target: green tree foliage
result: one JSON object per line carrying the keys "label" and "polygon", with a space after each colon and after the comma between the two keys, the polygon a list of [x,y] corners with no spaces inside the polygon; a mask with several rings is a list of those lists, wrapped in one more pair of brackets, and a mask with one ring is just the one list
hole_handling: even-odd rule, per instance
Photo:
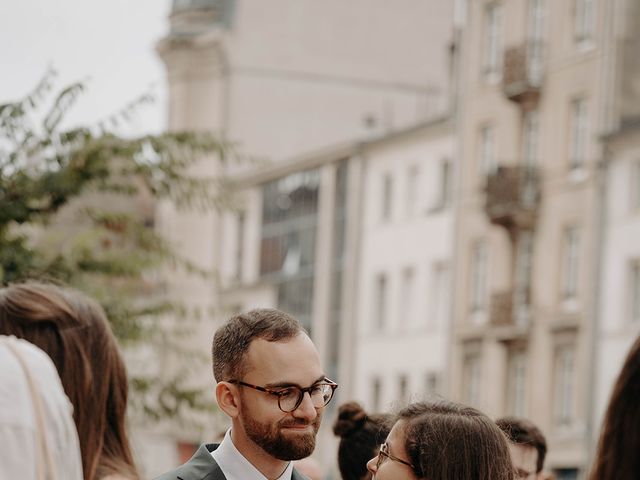
{"label": "green tree foliage", "polygon": [[[139,107],[152,99],[145,95],[95,126],[63,128],[66,114],[86,89],[83,83],[73,84],[56,93],[54,89],[55,72],[48,72],[37,87],[26,98],[0,106],[0,282],[4,284],[35,278],[65,283],[84,291],[101,302],[122,345],[135,353],[137,346],[180,349],[180,338],[188,333],[188,322],[181,322],[178,328],[169,318],[190,318],[189,312],[179,303],[167,300],[162,272],[176,267],[200,276],[209,274],[182,258],[155,232],[153,209],[158,201],[169,200],[180,208],[203,210],[228,206],[230,197],[223,178],[197,176],[189,173],[202,158],[222,164],[230,161],[230,145],[210,135],[184,132],[127,138],[114,133]],[[183,413],[203,406],[199,391],[186,386],[184,372],[174,372],[174,376],[132,375],[133,404],[153,418],[181,417]],[[194,355],[184,348],[183,355]]]}

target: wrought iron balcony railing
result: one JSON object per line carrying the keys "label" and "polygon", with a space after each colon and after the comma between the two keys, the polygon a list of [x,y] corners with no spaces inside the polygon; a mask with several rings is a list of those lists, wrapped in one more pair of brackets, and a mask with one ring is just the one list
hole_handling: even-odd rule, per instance
{"label": "wrought iron balcony railing", "polygon": [[488,175],[486,186],[486,195],[485,210],[487,215],[492,223],[503,227],[510,231],[521,229],[533,229],[537,215],[540,198],[540,174],[536,168],[519,165],[500,166],[492,173]]}
{"label": "wrought iron balcony railing", "polygon": [[543,42],[530,40],[518,46],[511,47],[505,50],[503,68],[503,91],[505,95],[509,100],[522,104],[528,103],[535,104],[539,98],[543,75]]}

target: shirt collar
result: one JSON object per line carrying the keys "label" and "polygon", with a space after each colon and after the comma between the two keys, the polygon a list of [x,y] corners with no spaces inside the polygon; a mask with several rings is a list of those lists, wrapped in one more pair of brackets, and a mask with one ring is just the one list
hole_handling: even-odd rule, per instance
{"label": "shirt collar", "polygon": [[[248,461],[236,448],[231,438],[231,429],[229,429],[220,445],[211,454],[214,459],[221,469],[227,480],[245,480],[249,479],[260,480],[269,480],[265,476]],[[278,480],[291,480],[294,463],[290,462]]]}

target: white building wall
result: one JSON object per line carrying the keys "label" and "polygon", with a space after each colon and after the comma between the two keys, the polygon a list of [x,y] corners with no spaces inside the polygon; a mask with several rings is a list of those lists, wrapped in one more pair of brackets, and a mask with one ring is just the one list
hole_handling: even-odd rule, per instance
{"label": "white building wall", "polygon": [[[244,153],[277,160],[342,142],[360,139],[364,133],[378,133],[396,130],[440,114],[448,107],[448,48],[451,37],[452,4],[445,0],[401,0],[391,3],[386,0],[332,0],[320,2],[313,0],[236,1],[230,27],[224,37],[229,86],[224,128],[229,137],[240,142]],[[403,53],[417,50],[420,57]],[[373,123],[367,126],[367,118]]]}
{"label": "white building wall", "polygon": [[[436,294],[433,283],[434,268],[438,265],[446,267],[450,275],[452,244],[452,211],[450,206],[436,209],[442,160],[451,161],[453,140],[450,132],[438,125],[435,133],[423,130],[409,138],[393,140],[367,151],[364,179],[363,222],[361,237],[361,250],[358,289],[358,303],[354,398],[364,403],[369,409],[386,410],[412,399],[423,398],[426,392],[428,375],[435,374],[442,383],[446,362],[448,334],[449,278],[442,279],[446,287]],[[381,274],[386,274],[388,297],[384,328],[380,330],[375,325],[377,302],[376,278]],[[386,174],[393,179],[392,212],[388,222],[381,219],[382,186]],[[409,303],[403,278],[408,267],[413,270],[413,285]],[[381,382],[380,402],[375,406],[372,392],[374,379]],[[417,183],[415,206],[407,203],[411,181]],[[407,376],[407,397],[399,399],[400,376]],[[434,313],[436,302],[441,302],[440,313]]]}

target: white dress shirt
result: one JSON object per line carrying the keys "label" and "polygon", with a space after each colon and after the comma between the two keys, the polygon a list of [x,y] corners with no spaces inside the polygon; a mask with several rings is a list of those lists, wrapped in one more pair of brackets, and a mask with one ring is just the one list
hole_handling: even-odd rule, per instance
{"label": "white dress shirt", "polygon": [[[236,448],[231,438],[231,428],[226,433],[223,440],[216,450],[210,453],[223,472],[227,480],[269,480],[265,476],[248,461]],[[291,480],[293,468],[293,463],[289,462],[288,466],[277,480]]]}

